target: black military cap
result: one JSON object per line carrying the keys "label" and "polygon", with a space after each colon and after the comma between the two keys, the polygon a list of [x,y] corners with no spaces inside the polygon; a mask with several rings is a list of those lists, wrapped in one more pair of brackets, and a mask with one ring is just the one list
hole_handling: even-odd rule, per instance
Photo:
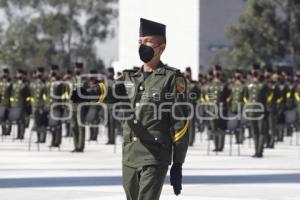
{"label": "black military cap", "polygon": [[142,18],[140,18],[140,28],[139,32],[140,37],[155,35],[156,36],[162,36],[166,41],[166,25],[156,22],[152,21]]}
{"label": "black military cap", "polygon": [[59,68],[59,66],[55,64],[53,64],[52,66],[51,64],[51,69],[54,70],[58,70]]}
{"label": "black military cap", "polygon": [[10,73],[9,69],[8,68],[4,68],[3,71],[3,73]]}
{"label": "black military cap", "polygon": [[68,69],[66,72],[67,75],[72,75],[72,70]]}
{"label": "black military cap", "polygon": [[254,70],[259,70],[260,69],[260,65],[256,63],[255,64],[254,63],[252,67],[253,69]]}
{"label": "black military cap", "polygon": [[219,71],[223,70],[221,69],[223,68],[219,65],[215,65],[214,68],[214,70]]}
{"label": "black military cap", "polygon": [[76,68],[78,68],[82,69],[83,67],[83,63],[79,62],[76,62],[75,65]]}
{"label": "black military cap", "polygon": [[90,74],[97,74],[98,73],[96,69],[92,69],[91,71],[90,69]]}
{"label": "black military cap", "polygon": [[242,71],[240,69],[236,69],[235,72],[235,73],[242,74]]}
{"label": "black military cap", "polygon": [[110,67],[108,69],[107,67],[107,72],[112,73],[114,73],[114,68]]}
{"label": "black military cap", "polygon": [[24,74],[24,71],[23,70],[19,68],[18,70],[17,68],[17,73]]}
{"label": "black military cap", "polygon": [[37,70],[37,72],[43,73],[44,71],[44,67],[38,67]]}

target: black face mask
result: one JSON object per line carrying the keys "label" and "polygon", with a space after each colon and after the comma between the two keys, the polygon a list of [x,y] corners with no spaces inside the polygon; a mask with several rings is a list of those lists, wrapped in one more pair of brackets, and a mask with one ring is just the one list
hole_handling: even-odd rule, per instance
{"label": "black face mask", "polygon": [[145,63],[149,63],[147,62],[151,61],[154,56],[154,49],[151,47],[147,46],[143,44],[141,44],[139,48],[139,53],[140,59]]}
{"label": "black face mask", "polygon": [[40,74],[38,74],[37,77],[38,79],[42,79],[42,75]]}
{"label": "black face mask", "polygon": [[51,76],[54,77],[56,77],[57,73],[56,75],[56,72],[51,72]]}
{"label": "black face mask", "polygon": [[239,81],[241,80],[241,76],[237,75],[236,77],[235,75],[235,79]]}
{"label": "black face mask", "polygon": [[75,73],[78,77],[81,73],[80,71],[75,71]]}
{"label": "black face mask", "polygon": [[259,76],[258,72],[254,71],[256,72],[253,72],[253,76],[256,78],[259,78]]}
{"label": "black face mask", "polygon": [[215,75],[215,76],[217,79],[221,79],[221,73],[217,72]]}

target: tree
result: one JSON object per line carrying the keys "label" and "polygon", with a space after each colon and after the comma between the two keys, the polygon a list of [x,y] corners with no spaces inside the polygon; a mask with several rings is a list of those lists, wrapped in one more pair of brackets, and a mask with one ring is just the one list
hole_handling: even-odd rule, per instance
{"label": "tree", "polygon": [[228,62],[230,65],[234,65],[238,67],[249,67],[253,63],[257,63],[268,64],[285,56],[285,44],[283,30],[281,29],[282,23],[276,12],[276,6],[265,0],[248,0],[246,9],[244,13],[240,16],[237,23],[231,26],[227,30],[227,36],[230,41],[232,46],[232,50],[228,56]]}
{"label": "tree", "polygon": [[115,4],[116,0],[23,0],[0,0],[0,5],[5,11],[8,23],[8,27],[2,35],[1,42],[0,60],[5,64],[14,67],[29,67],[35,65],[48,65],[55,63],[65,67],[71,67],[72,63],[79,60],[83,60],[89,68],[96,67],[103,67],[103,61],[97,57],[95,50],[95,44],[100,43],[108,37],[113,36],[113,30],[109,24],[116,18],[117,13]]}

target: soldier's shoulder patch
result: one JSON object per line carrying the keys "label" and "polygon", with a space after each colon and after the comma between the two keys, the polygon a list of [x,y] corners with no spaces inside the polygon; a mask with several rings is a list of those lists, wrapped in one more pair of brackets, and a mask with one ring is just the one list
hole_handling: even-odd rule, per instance
{"label": "soldier's shoulder patch", "polygon": [[186,90],[186,82],[184,78],[182,77],[176,77],[176,88],[178,92],[185,92]]}

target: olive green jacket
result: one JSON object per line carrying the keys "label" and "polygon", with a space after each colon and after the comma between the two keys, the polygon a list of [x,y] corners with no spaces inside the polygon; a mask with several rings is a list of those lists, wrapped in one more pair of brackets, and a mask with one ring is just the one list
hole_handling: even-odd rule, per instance
{"label": "olive green jacket", "polygon": [[[157,69],[145,79],[142,68],[138,70],[124,70],[123,77],[119,80],[122,87],[109,87],[104,83],[99,83],[100,93],[100,97],[99,102],[123,104],[127,104],[131,111],[129,118],[123,121],[123,164],[132,167],[139,167],[149,165],[169,165],[172,160],[176,163],[183,163],[187,152],[189,136],[186,134],[189,122],[186,118],[189,112],[187,106],[182,104],[187,102],[187,85],[186,81],[178,69],[172,68],[160,63]],[[172,110],[176,114],[172,116]],[[176,118],[181,116],[183,119]],[[125,98],[121,97],[123,93]],[[119,95],[117,97],[113,93]],[[124,92],[121,91],[123,87]]]}

